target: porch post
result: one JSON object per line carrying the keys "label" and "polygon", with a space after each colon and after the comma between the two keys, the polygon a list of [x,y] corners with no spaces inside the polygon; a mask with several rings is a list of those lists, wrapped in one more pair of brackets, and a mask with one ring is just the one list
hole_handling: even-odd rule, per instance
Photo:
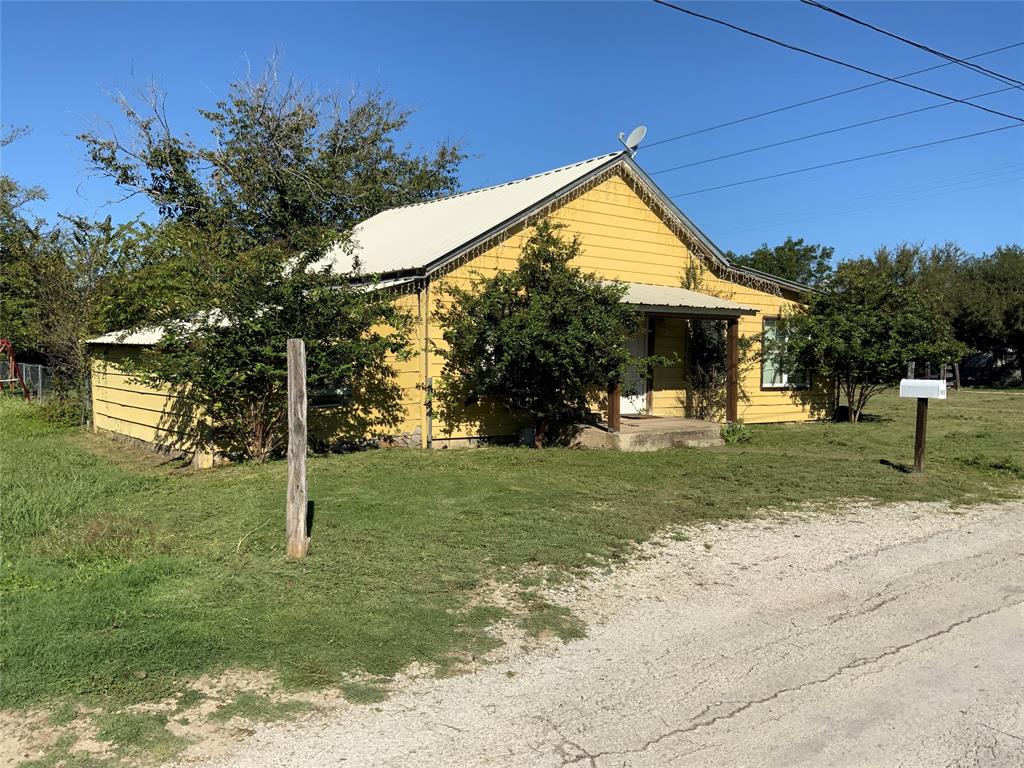
{"label": "porch post", "polygon": [[620,429],[620,408],[621,386],[618,381],[608,387],[608,400],[607,411],[608,429],[613,432],[618,432]]}
{"label": "porch post", "polygon": [[739,378],[738,317],[727,320],[727,375],[726,422],[732,423],[738,420]]}

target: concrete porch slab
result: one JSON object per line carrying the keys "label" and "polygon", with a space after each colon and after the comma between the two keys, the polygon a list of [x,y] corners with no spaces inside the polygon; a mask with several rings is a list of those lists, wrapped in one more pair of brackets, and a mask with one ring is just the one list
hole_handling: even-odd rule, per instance
{"label": "concrete porch slab", "polygon": [[574,447],[644,452],[683,447],[711,447],[725,444],[720,435],[721,424],[679,417],[643,417],[621,416],[620,429],[617,433],[608,432],[603,426],[582,426],[573,441]]}

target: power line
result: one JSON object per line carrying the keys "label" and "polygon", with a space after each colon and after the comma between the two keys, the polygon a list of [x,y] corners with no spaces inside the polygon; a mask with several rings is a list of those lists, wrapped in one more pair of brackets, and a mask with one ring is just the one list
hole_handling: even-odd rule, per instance
{"label": "power line", "polygon": [[668,196],[674,198],[689,196],[706,192],[724,189],[797,174],[879,157],[887,156],[917,149],[939,145],[1021,127],[1024,123],[1015,124],[923,143],[831,162],[740,181]]}
{"label": "power line", "polygon": [[[658,141],[641,144],[642,149],[649,149],[660,145],[705,133],[805,106],[874,87],[887,83],[883,78],[867,84],[842,90],[789,105],[762,112],[664,139]],[[1024,41],[986,51],[964,58],[965,61],[979,58],[1014,48],[1024,45]],[[900,78],[905,78],[950,66],[953,63],[945,63],[909,72],[896,76]]]}
{"label": "power line", "polygon": [[[781,212],[739,225],[734,224],[720,231],[713,226],[708,227],[709,231],[715,231],[718,236],[741,233],[861,211],[888,205],[894,205],[1001,184],[1024,180],[1024,175],[1020,177],[1022,162],[1000,169],[993,169],[934,180],[926,183],[891,189],[811,207]],[[1008,176],[1013,178],[999,178]]]}
{"label": "power line", "polygon": [[949,101],[959,103],[995,115],[1011,119],[1024,125],[1024,118],[979,105],[892,77],[843,61],[839,59],[788,43],[739,26],[726,21],[687,9],[665,0],[653,0],[653,2],[691,16],[712,22],[755,38],[859,72]]}
{"label": "power line", "polygon": [[[950,106],[951,102],[944,102],[933,105],[834,128],[751,148],[690,162],[656,171],[651,172],[652,176],[730,158],[823,136],[927,111]],[[1016,89],[1014,87],[1006,87],[966,98],[972,100]]]}
{"label": "power line", "polygon": [[926,194],[920,194],[899,200],[889,200],[844,210],[839,210],[778,222],[715,232],[716,238],[764,230],[773,227],[790,226],[805,222],[862,212],[879,208],[931,199],[947,195],[968,192],[1003,184],[1019,182],[1024,180],[1024,175],[1012,178],[993,180],[958,189],[947,189]]}
{"label": "power line", "polygon": [[783,219],[819,213],[836,207],[867,202],[894,195],[927,191],[939,187],[953,186],[965,183],[974,183],[985,177],[993,177],[1022,172],[1024,161],[1011,164],[998,166],[967,173],[942,177],[905,186],[885,189],[875,189],[871,193],[793,209],[776,211],[747,223],[752,224],[771,224]]}
{"label": "power line", "polygon": [[971,63],[964,59],[958,58],[923,44],[889,31],[828,6],[817,0],[800,0],[804,4],[827,12],[846,20],[877,32],[961,66],[972,71],[1003,83],[1017,87],[1024,86],[1024,81],[1019,80],[979,65]]}

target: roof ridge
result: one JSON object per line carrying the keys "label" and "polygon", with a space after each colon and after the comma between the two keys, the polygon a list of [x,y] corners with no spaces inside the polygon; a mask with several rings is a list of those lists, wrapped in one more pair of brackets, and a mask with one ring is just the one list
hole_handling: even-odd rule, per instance
{"label": "roof ridge", "polygon": [[517,184],[541,177],[560,172],[575,167],[601,160],[606,160],[618,155],[623,154],[622,150],[614,152],[603,154],[530,175],[525,177],[483,187],[467,190],[436,198],[394,207],[380,212],[384,213],[429,205],[433,203],[450,200]]}

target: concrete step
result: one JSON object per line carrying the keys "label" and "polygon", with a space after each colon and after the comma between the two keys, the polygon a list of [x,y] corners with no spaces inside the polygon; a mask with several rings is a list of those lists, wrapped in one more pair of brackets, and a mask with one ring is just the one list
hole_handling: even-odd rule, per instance
{"label": "concrete step", "polygon": [[631,429],[627,426],[617,433],[611,433],[601,427],[591,426],[582,426],[572,442],[574,447],[639,452],[648,452],[671,448],[690,447],[701,448],[719,446],[725,444],[720,435],[720,425],[711,423],[700,423],[678,427],[654,428],[646,424],[644,429]]}

